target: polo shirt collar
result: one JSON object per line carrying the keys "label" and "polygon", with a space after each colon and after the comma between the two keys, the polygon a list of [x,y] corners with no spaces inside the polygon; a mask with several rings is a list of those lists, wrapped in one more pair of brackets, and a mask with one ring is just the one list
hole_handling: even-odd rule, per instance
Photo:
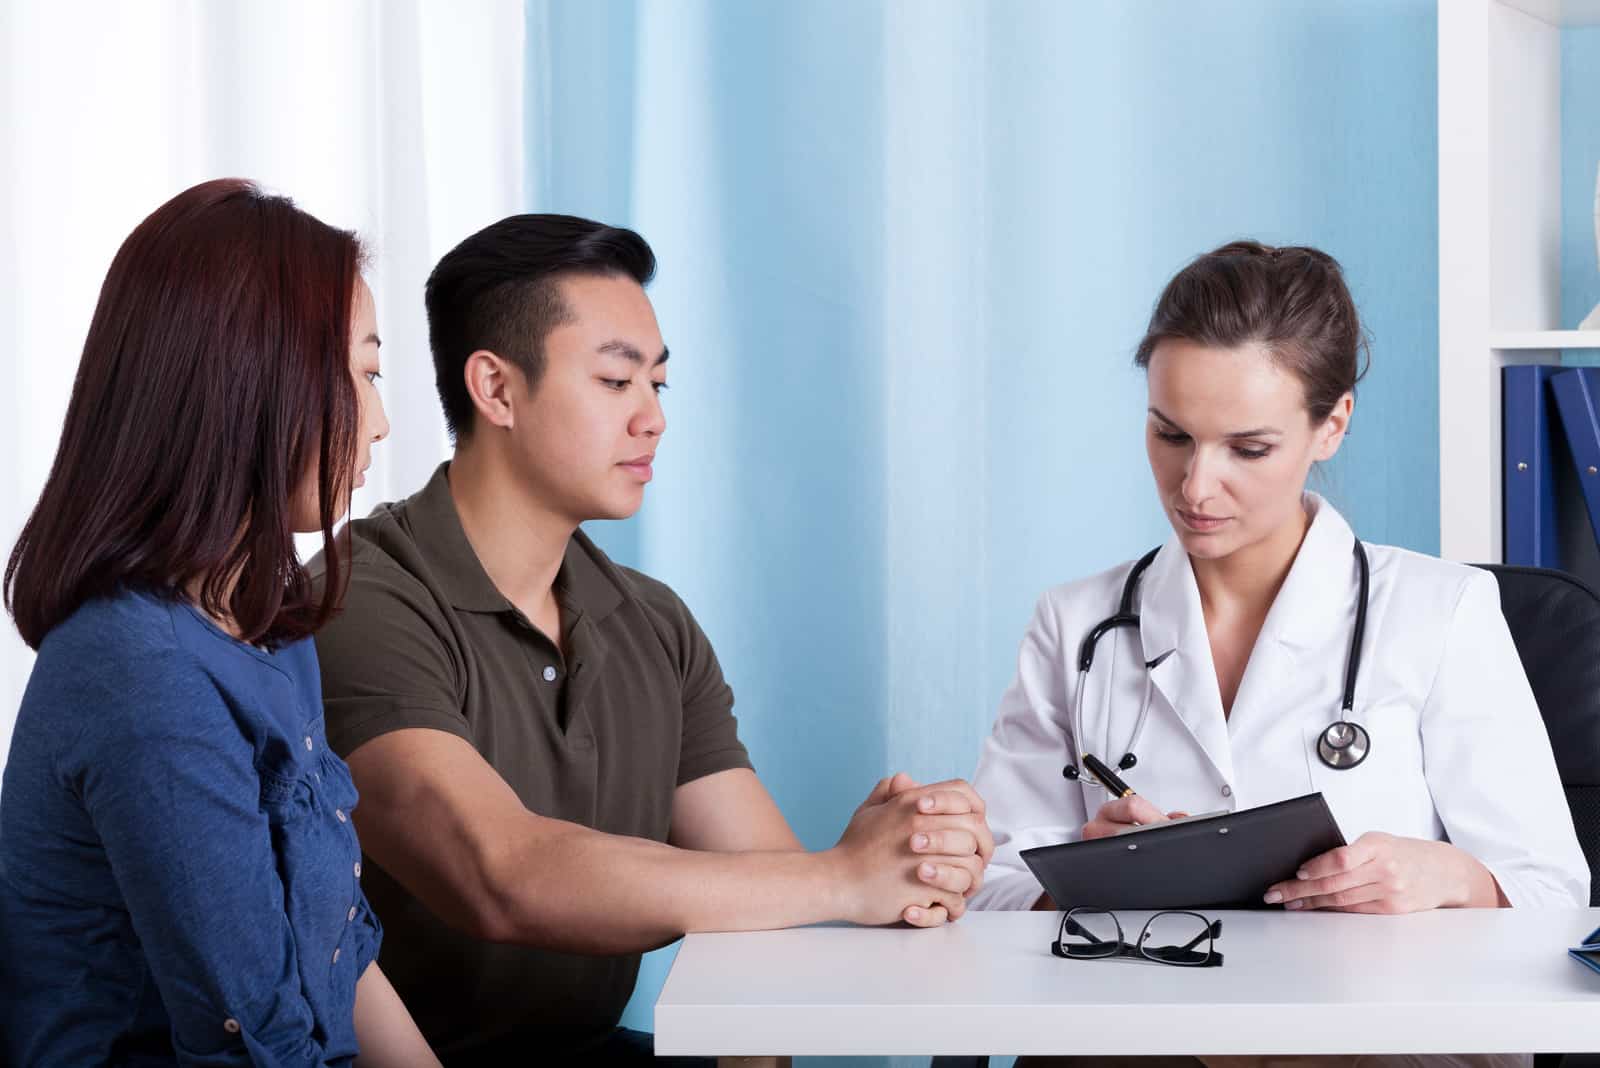
{"label": "polo shirt collar", "polygon": [[[447,461],[440,464],[423,489],[407,500],[406,512],[416,540],[443,591],[457,610],[479,612],[516,612],[515,606],[500,592],[486,572],[465,533],[450,490]],[[598,623],[623,603],[620,588],[601,561],[601,552],[580,530],[569,541],[554,586],[558,601],[567,609]]]}
{"label": "polo shirt collar", "polygon": [[409,499],[406,506],[407,517],[420,550],[428,562],[440,587],[457,610],[487,612],[513,611],[514,607],[489,578],[466,535],[453,500],[448,479],[449,460],[438,466],[426,485]]}
{"label": "polo shirt collar", "polygon": [[605,619],[622,603],[623,598],[615,577],[611,574],[609,560],[602,564],[603,554],[580,529],[569,540],[562,564],[554,583],[555,595],[562,606],[595,622]]}

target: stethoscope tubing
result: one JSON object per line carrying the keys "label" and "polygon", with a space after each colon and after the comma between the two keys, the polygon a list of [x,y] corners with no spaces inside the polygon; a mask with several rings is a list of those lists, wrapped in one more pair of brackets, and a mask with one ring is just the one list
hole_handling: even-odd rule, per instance
{"label": "stethoscope tubing", "polygon": [[[1333,770],[1350,770],[1365,761],[1371,750],[1371,737],[1364,726],[1351,720],[1360,668],[1370,596],[1370,559],[1360,538],[1356,538],[1353,551],[1358,567],[1359,593],[1341,697],[1340,717],[1320,733],[1316,747],[1320,761]],[[1124,582],[1117,612],[1091,628],[1080,644],[1077,662],[1078,680],[1073,709],[1075,740],[1086,754],[1089,750],[1084,736],[1083,703],[1089,675],[1100,638],[1113,633],[1113,661],[1118,640],[1115,632],[1125,628],[1139,629],[1140,617],[1132,605],[1141,577],[1159,554],[1160,546],[1137,560]],[[1146,662],[1146,684],[1140,711],[1126,751],[1116,764],[1125,771],[1137,764],[1136,750],[1146,723],[1153,695],[1151,672],[1176,650],[1169,650]],[[1062,768],[1064,777],[1076,781],[1081,774],[1075,759]],[[1109,705],[1111,688],[1108,684],[1105,717],[1109,741]]]}

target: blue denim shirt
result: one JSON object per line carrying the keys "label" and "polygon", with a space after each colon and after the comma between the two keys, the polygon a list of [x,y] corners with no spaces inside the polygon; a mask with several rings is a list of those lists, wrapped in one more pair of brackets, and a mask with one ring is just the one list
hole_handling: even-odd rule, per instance
{"label": "blue denim shirt", "polygon": [[343,1065],[357,1053],[352,1017],[356,981],[376,955],[382,933],[360,890],[360,851],[350,817],[357,796],[346,766],[325,744],[317,660],[309,639],[268,653],[234,640],[187,605],[131,593],[87,604],[50,632],[39,651],[17,719],[0,798],[0,1061],[19,1065],[166,1064]]}

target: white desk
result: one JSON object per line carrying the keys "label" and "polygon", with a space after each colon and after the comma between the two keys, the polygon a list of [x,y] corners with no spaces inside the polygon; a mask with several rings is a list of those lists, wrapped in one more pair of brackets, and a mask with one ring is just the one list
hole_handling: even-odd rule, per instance
{"label": "white desk", "polygon": [[[1600,976],[1567,957],[1565,950],[1600,925],[1600,909],[1547,910],[1443,910],[1398,918],[1321,913],[1221,912],[1223,968],[1189,969],[1130,961],[1069,961],[1049,953],[1059,913],[971,913],[954,925],[933,931],[830,926],[744,934],[696,934],[686,938],[655,1007],[656,1051],[675,1055],[1022,1054],[1220,1054],[1600,1051]],[[1135,938],[1146,913],[1118,913],[1128,938]]]}

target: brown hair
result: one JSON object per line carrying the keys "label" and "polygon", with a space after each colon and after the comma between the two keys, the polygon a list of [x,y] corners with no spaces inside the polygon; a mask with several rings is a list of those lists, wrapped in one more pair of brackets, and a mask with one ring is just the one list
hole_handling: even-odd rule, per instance
{"label": "brown hair", "polygon": [[[306,637],[333,614],[346,586],[332,528],[348,502],[358,442],[359,406],[349,367],[351,316],[363,253],[358,240],[242,179],[218,179],[187,189],[157,209],[127,237],[110,266],[88,331],[51,473],[4,570],[5,603],[25,641],[36,649],[51,630],[87,601],[127,588],[175,598],[197,580],[202,610],[231,618],[245,641],[276,645]],[[315,470],[328,581],[319,601],[295,551],[291,516],[296,487]]]}
{"label": "brown hair", "polygon": [[1253,241],[1235,241],[1196,258],[1169,282],[1157,303],[1133,362],[1146,369],[1155,347],[1165,339],[1182,339],[1210,347],[1233,348],[1252,343],[1262,344],[1272,359],[1302,382],[1308,413],[1315,424],[1325,420],[1342,395],[1353,391],[1370,363],[1370,350],[1339,264],[1322,250],[1302,246],[1272,247]]}

